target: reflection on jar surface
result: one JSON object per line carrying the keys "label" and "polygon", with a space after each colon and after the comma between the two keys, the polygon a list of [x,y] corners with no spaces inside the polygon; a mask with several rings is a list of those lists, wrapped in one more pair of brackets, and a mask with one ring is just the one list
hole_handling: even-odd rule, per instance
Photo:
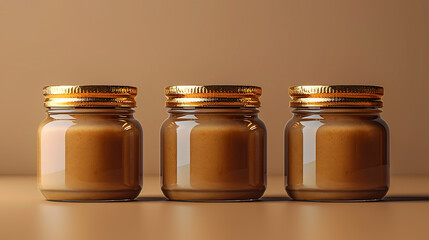
{"label": "reflection on jar surface", "polygon": [[266,183],[266,130],[264,125],[257,115],[259,111],[254,107],[176,107],[169,109],[170,116],[163,124],[161,128],[161,172],[162,190],[166,197],[172,200],[252,200],[260,198],[264,192]]}
{"label": "reflection on jar surface", "polygon": [[[288,123],[285,130],[285,148],[286,190],[291,198],[298,200],[378,200],[383,198],[389,189],[389,132],[387,124],[380,117],[380,102],[376,101],[370,107],[362,103],[351,107],[344,102],[339,106],[309,106],[301,103],[295,104],[294,116]],[[374,99],[380,100],[382,93],[374,94]],[[311,102],[311,97],[307,97],[308,101]],[[368,98],[367,92],[364,97]]]}
{"label": "reflection on jar surface", "polygon": [[82,200],[127,200],[136,198],[140,192],[142,184],[142,162],[142,130],[138,121],[133,118],[134,111],[129,107],[111,106],[95,107],[91,105],[85,107],[63,106],[59,107],[48,106],[48,117],[40,124],[38,132],[38,185],[43,195],[49,200],[77,201]]}

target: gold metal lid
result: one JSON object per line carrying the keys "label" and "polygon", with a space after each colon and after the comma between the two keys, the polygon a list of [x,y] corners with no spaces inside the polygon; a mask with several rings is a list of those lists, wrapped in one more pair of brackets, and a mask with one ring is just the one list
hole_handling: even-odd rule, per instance
{"label": "gold metal lid", "polygon": [[292,98],[290,102],[290,107],[382,107],[383,103],[381,99],[384,93],[383,87],[377,86],[349,85],[336,85],[320,86],[317,85],[313,86],[295,86],[289,88],[289,94]]}
{"label": "gold metal lid", "polygon": [[136,107],[135,97],[137,93],[137,88],[129,86],[94,85],[76,85],[74,86],[48,86],[43,89],[43,94],[45,98],[45,102],[44,103],[45,107],[64,107],[68,106],[77,107]]}
{"label": "gold metal lid", "polygon": [[165,95],[167,96],[166,107],[255,107],[253,108],[260,107],[260,102],[259,98],[262,92],[261,88],[256,86],[225,85],[205,85],[199,86],[191,85],[189,86],[169,86],[165,88]]}

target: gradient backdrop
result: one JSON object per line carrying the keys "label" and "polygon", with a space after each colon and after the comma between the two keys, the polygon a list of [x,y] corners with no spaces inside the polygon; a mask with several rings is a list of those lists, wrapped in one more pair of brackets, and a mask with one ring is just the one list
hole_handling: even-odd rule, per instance
{"label": "gradient backdrop", "polygon": [[0,0],[0,100],[2,104],[0,122],[0,174],[36,174],[36,128],[45,116],[41,91],[44,86],[58,84],[124,84],[137,86],[139,90],[136,118],[141,122],[144,129],[144,174],[159,174],[159,126],[167,116],[164,102],[163,87],[175,84],[253,84],[263,87],[261,116],[268,128],[268,169],[270,174],[283,174],[283,128],[291,116],[287,91],[289,86],[307,84],[374,84],[385,86],[385,105],[383,117],[391,127],[391,168],[393,174],[429,174],[429,120],[428,96],[429,83],[429,1],[405,0],[299,0],[293,1],[257,0],[164,0],[154,1],[132,0],[117,1],[113,0],[70,1],[48,0]]}

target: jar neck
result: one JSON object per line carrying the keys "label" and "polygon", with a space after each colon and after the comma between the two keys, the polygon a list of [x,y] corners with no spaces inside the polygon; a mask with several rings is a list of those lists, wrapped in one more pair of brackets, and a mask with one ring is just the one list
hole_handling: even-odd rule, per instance
{"label": "jar neck", "polygon": [[194,115],[228,115],[242,115],[257,116],[259,112],[260,111],[256,108],[252,108],[234,107],[215,107],[211,108],[207,107],[178,107],[174,108],[170,108],[167,112],[171,114],[172,115],[185,115],[189,114]]}
{"label": "jar neck", "polygon": [[135,111],[131,108],[117,107],[101,107],[97,108],[87,107],[51,107],[47,109],[48,116],[49,115],[67,114],[80,115],[117,115],[132,116]]}
{"label": "jar neck", "polygon": [[297,116],[301,115],[348,115],[352,116],[356,115],[357,116],[361,115],[374,116],[379,116],[382,111],[381,108],[377,108],[355,107],[338,107],[334,108],[322,107],[302,107],[300,108],[295,108],[291,111]]}

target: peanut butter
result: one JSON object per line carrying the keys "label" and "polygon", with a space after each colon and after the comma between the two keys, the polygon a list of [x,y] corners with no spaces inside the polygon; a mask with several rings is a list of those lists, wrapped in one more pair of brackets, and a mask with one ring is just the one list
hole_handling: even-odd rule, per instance
{"label": "peanut butter", "polygon": [[169,110],[170,116],[164,123],[161,129],[161,160],[162,190],[167,198],[173,200],[252,200],[260,198],[265,191],[266,177],[266,130],[262,121],[257,118],[258,109],[252,108],[228,107],[219,106],[215,108],[201,107],[176,107]]}
{"label": "peanut butter", "polygon": [[142,145],[142,132],[140,124],[132,116],[133,110],[127,107],[85,107],[50,107],[47,118],[40,124],[38,133],[39,159],[38,180],[40,190],[48,200],[64,200],[68,201],[91,200],[125,200],[134,199],[140,193],[142,182],[141,173]]}
{"label": "peanut butter", "polygon": [[[347,102],[337,103],[342,107],[299,106],[293,111],[295,115],[289,122],[285,130],[285,150],[287,183],[286,190],[293,199],[300,200],[378,200],[383,198],[388,191],[389,183],[389,133],[388,126],[380,117],[381,110],[377,107],[362,107],[356,106],[350,107]],[[306,104],[312,103],[311,94],[307,93],[308,100]],[[350,86],[355,91],[349,90],[356,94],[356,86]],[[367,99],[370,94],[366,92],[362,93]],[[299,93],[292,92],[291,96],[297,96]],[[329,98],[329,94],[327,93],[321,97]],[[360,96],[354,95],[354,99]],[[318,97],[320,98],[320,89]]]}

